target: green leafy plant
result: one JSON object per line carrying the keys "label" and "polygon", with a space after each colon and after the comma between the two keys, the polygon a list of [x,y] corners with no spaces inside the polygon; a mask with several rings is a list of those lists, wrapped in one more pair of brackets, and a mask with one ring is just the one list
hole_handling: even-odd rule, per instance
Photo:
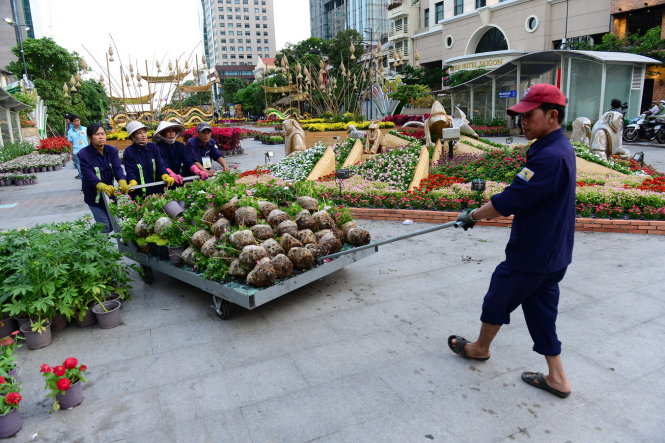
{"label": "green leafy plant", "polygon": [[13,409],[18,409],[19,405],[22,400],[22,396],[20,394],[21,385],[13,377],[0,376],[0,415],[3,416],[9,414]]}
{"label": "green leafy plant", "polygon": [[16,361],[15,350],[20,346],[19,342],[23,340],[23,336],[19,335],[19,331],[14,331],[11,335],[0,339],[0,375],[3,376],[8,377],[8,373],[16,367]]}

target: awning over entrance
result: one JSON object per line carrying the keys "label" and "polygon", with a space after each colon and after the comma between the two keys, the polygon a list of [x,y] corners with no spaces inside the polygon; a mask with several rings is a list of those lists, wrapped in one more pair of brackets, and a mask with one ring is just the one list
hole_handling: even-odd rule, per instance
{"label": "awning over entrance", "polygon": [[[446,107],[458,106],[472,118],[487,121],[497,118],[505,118],[505,109],[515,103],[526,88],[535,83],[549,83],[558,86],[569,100],[566,122],[582,116],[595,120],[606,111],[612,98],[616,98],[629,103],[628,115],[637,115],[640,110],[645,64],[661,64],[658,60],[636,54],[613,52],[570,50],[551,50],[530,53],[518,56],[485,74],[459,85],[435,91]],[[477,53],[472,55],[446,60],[443,64],[464,66],[465,59],[482,65],[483,61]]]}

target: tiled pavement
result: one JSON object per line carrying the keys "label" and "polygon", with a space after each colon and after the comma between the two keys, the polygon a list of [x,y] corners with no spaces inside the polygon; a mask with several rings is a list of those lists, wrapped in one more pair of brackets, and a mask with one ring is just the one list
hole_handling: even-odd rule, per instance
{"label": "tiled pavement", "polygon": [[[563,281],[558,328],[564,346],[563,359],[575,392],[564,401],[522,384],[518,375],[525,370],[545,370],[544,360],[534,352],[521,314],[517,312],[497,338],[491,359],[483,363],[463,361],[447,350],[446,337],[454,332],[472,338],[476,335],[481,302],[494,266],[502,259],[508,229],[479,227],[467,232],[449,229],[381,247],[380,252],[310,285],[252,311],[239,311],[232,320],[220,321],[210,308],[210,296],[160,273],[152,286],[135,279],[133,298],[124,305],[122,326],[110,330],[71,327],[54,334],[53,345],[38,351],[20,350],[24,427],[13,441],[252,442],[276,441],[381,442],[443,441],[460,442],[508,441],[661,442],[665,431],[665,355],[665,237],[577,232],[574,262]],[[0,205],[15,202],[15,208],[0,209],[0,228],[26,226],[42,221],[73,219],[87,212],[75,185],[73,168],[40,175],[40,184],[21,188],[0,188]],[[53,364],[73,355],[91,366],[82,406],[50,415],[38,371],[41,363]],[[360,222],[379,240],[426,227],[395,222]],[[265,147],[244,141],[247,154],[229,159],[245,169],[261,161]]]}

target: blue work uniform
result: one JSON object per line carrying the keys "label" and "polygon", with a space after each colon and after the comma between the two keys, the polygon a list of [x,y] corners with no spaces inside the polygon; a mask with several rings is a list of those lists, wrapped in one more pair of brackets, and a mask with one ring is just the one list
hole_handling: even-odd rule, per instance
{"label": "blue work uniform", "polygon": [[89,207],[96,221],[107,226],[106,232],[110,232],[111,228],[106,209],[100,192],[96,190],[96,185],[100,182],[113,186],[115,178],[116,181],[125,179],[125,172],[121,165],[117,148],[109,145],[104,145],[103,154],[100,154],[94,146],[88,145],[77,153],[80,161],[82,189],[84,196],[84,201]]}
{"label": "blue work uniform", "polygon": [[556,335],[555,323],[558,310],[559,289],[558,284],[572,260],[575,226],[575,214],[576,163],[573,147],[565,137],[562,129],[557,129],[534,143],[527,152],[527,163],[504,191],[491,197],[491,201],[495,209],[504,216],[514,215],[510,238],[506,247],[506,260],[497,266],[484,301],[481,321],[497,325],[509,323],[510,312],[522,305],[528,328],[534,342],[534,351],[546,355],[559,355],[561,347]]}
{"label": "blue work uniform", "polygon": [[78,130],[71,125],[67,133],[67,139],[72,145],[73,162],[78,172],[79,176],[81,175],[80,164],[79,160],[77,155],[79,151],[88,145],[87,128],[81,125],[79,126]]}
{"label": "blue work uniform", "polygon": [[186,148],[187,160],[190,165],[196,162],[203,164],[202,158],[208,155],[212,161],[216,161],[223,156],[220,150],[216,146],[215,140],[211,139],[204,145],[198,137],[192,137],[187,140]]}
{"label": "blue work uniform", "polygon": [[185,145],[182,143],[177,141],[173,144],[169,144],[163,141],[161,141],[155,144],[159,149],[160,154],[167,168],[171,169],[176,174],[183,176],[191,175],[190,168],[193,163],[187,160],[186,149]]}
{"label": "blue work uniform", "polygon": [[[152,143],[147,143],[144,147],[134,143],[123,151],[123,161],[127,174],[127,181],[135,180],[140,185],[160,181],[162,175],[166,174],[166,167],[163,161],[158,147]],[[164,185],[159,185],[130,192],[133,197],[141,196],[142,197],[153,194],[164,192]]]}

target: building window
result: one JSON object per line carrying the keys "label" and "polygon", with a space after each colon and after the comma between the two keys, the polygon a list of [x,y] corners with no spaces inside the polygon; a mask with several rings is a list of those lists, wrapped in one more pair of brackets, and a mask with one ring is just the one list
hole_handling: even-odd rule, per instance
{"label": "building window", "polygon": [[269,41],[268,39],[264,39],[263,43],[267,44]]}
{"label": "building window", "polygon": [[265,21],[267,21],[267,16],[262,16],[262,20]]}
{"label": "building window", "polygon": [[443,1],[435,4],[435,24],[437,24],[443,21],[444,14],[443,9],[444,3]]}
{"label": "building window", "polygon": [[263,28],[267,28],[267,24],[263,24]]}
{"label": "building window", "polygon": [[226,31],[220,31],[220,35],[226,35]]}
{"label": "building window", "polygon": [[539,23],[538,22],[538,18],[534,15],[530,15],[526,20],[525,24],[525,28],[527,32],[534,32],[537,28]]}
{"label": "building window", "polygon": [[476,0],[476,9],[487,6],[486,5],[486,0]]}
{"label": "building window", "polygon": [[264,50],[267,52],[270,50],[269,47],[265,47]]}
{"label": "building window", "polygon": [[428,26],[429,28],[430,15],[430,11],[428,7],[424,12],[424,22],[423,27],[427,28]]}
{"label": "building window", "polygon": [[244,20],[249,20],[249,16],[244,16]]}
{"label": "building window", "polygon": [[249,52],[251,52],[252,49],[249,45],[247,48],[246,46],[246,51]]}
{"label": "building window", "polygon": [[220,23],[219,26],[223,28],[224,26],[225,28],[225,24],[224,23]]}
{"label": "building window", "polygon": [[464,0],[455,0],[454,9],[454,15],[456,16],[462,14],[464,11]]}
{"label": "building window", "polygon": [[264,36],[268,36],[268,32],[266,31],[264,31],[263,34]]}
{"label": "building window", "polygon": [[475,53],[480,53],[493,51],[506,50],[508,49],[507,41],[503,33],[496,27],[493,27],[486,32],[480,39],[476,47]]}
{"label": "building window", "polygon": [[259,21],[260,17],[259,16],[255,16],[255,20],[258,21]]}

